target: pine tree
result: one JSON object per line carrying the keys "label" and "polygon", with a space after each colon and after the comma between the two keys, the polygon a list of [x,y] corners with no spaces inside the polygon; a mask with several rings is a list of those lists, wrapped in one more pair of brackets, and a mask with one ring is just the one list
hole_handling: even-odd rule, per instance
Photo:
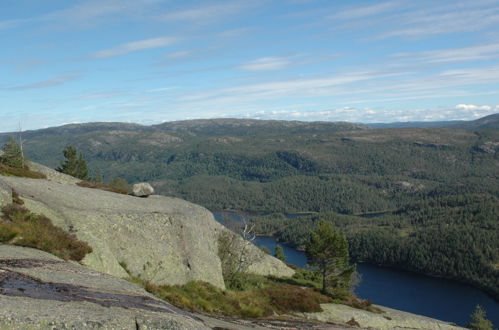
{"label": "pine tree", "polygon": [[19,168],[24,168],[24,161],[21,149],[18,143],[10,136],[8,140],[3,147],[3,154],[0,159],[1,163],[12,167]]}
{"label": "pine tree", "polygon": [[275,251],[274,256],[278,259],[282,261],[285,261],[286,257],[284,253],[284,250],[281,245],[277,245],[275,249]]}
{"label": "pine tree", "polygon": [[469,322],[467,326],[471,329],[474,330],[492,330],[493,328],[492,322],[486,318],[486,313],[484,309],[479,305],[477,305],[475,311],[471,316],[472,322]]}
{"label": "pine tree", "polygon": [[316,272],[322,276],[322,292],[337,295],[343,295],[350,287],[351,281],[351,277],[355,270],[355,266],[349,265],[349,260],[348,243],[344,234],[334,230],[333,225],[329,222],[320,219],[317,226],[317,229],[310,234],[310,238],[306,245],[306,254],[308,264],[314,268]]}
{"label": "pine tree", "polygon": [[67,146],[63,152],[64,156],[66,159],[56,170],[60,172],[64,173],[83,180],[88,180],[88,169],[86,161],[85,161],[81,152],[78,154],[75,148],[71,146]]}

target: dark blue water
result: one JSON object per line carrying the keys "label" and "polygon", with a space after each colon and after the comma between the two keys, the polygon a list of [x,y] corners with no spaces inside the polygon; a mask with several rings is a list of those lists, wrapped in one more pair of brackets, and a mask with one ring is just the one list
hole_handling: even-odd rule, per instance
{"label": "dark blue water", "polygon": [[[409,312],[424,315],[438,319],[456,323],[464,327],[470,321],[469,316],[474,310],[478,303],[486,310],[488,319],[492,321],[495,327],[499,327],[499,304],[483,292],[473,287],[455,281],[437,278],[404,271],[365,264],[357,264],[357,270],[361,275],[362,281],[355,289],[355,293],[360,297],[369,299],[374,303]],[[284,250],[287,262],[300,267],[305,267],[306,263],[305,253],[280,243]],[[267,247],[274,254],[277,243],[273,237],[258,237],[255,241],[255,245]]]}

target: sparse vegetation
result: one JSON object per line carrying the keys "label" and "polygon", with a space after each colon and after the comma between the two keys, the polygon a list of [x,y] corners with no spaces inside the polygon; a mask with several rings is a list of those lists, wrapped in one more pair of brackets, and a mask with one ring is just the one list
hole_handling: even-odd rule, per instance
{"label": "sparse vegetation", "polygon": [[30,170],[26,164],[27,162],[22,153],[20,146],[14,140],[12,137],[9,137],[7,141],[2,148],[2,152],[0,156],[0,175],[10,176],[14,176],[32,178],[38,179],[47,178],[44,174],[33,171]]}
{"label": "sparse vegetation", "polygon": [[34,171],[30,170],[27,168],[16,168],[0,163],[0,175],[11,176],[23,177],[37,179],[46,179],[46,177],[44,174]]}
{"label": "sparse vegetation", "polygon": [[91,247],[86,243],[78,240],[74,234],[68,233],[62,229],[53,225],[50,219],[42,215],[32,213],[18,203],[10,204],[2,208],[3,217],[0,221],[0,243],[10,244],[20,246],[31,247],[51,253],[65,260],[70,260],[81,261],[87,253],[92,251]]}
{"label": "sparse vegetation", "polygon": [[81,187],[82,187],[98,189],[116,193],[123,194],[127,195],[129,192],[129,190],[120,187],[112,186],[108,184],[89,182],[91,181],[81,181],[76,184]]}
{"label": "sparse vegetation", "polygon": [[323,295],[317,290],[273,281],[261,276],[248,275],[248,283],[254,283],[243,290],[221,290],[206,282],[190,282],[181,286],[158,286],[136,278],[131,278],[130,280],[143,286],[148,291],[180,308],[196,312],[227,316],[249,318],[256,318],[269,316],[275,313],[280,314],[298,312],[316,312],[321,311],[320,304],[332,302],[331,298]]}

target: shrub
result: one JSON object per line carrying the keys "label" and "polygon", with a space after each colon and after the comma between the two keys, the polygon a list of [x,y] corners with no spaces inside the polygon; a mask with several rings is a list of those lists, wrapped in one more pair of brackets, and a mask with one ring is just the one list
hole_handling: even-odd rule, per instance
{"label": "shrub", "polygon": [[282,284],[261,291],[265,295],[270,299],[270,304],[275,307],[277,311],[281,313],[292,312],[318,312],[323,311],[319,304],[333,301],[328,297],[323,295],[319,292],[311,288],[301,287],[295,285]]}
{"label": "shrub", "polygon": [[91,247],[86,243],[77,239],[75,235],[66,232],[62,229],[53,225],[50,219],[42,215],[35,214],[18,204],[13,203],[1,208],[4,215],[4,221],[0,223],[0,236],[3,242],[8,242],[14,245],[36,248],[53,254],[65,260],[70,260],[81,261],[87,253],[92,251]]}

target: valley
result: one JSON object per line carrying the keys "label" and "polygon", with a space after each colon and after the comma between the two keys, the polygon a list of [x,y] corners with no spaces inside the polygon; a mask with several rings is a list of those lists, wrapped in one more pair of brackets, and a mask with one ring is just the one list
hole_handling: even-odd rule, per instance
{"label": "valley", "polygon": [[[497,299],[499,248],[497,236],[499,223],[499,145],[498,114],[472,122],[444,124],[440,127],[397,127],[374,129],[366,125],[345,123],[268,121],[225,119],[173,122],[152,126],[112,123],[76,124],[24,133],[26,153],[30,159],[55,168],[62,159],[61,151],[68,145],[74,146],[85,155],[92,177],[101,176],[106,183],[118,177],[130,182],[149,181],[160,194],[184,199],[201,205],[211,210],[238,210],[266,215],[255,220],[258,235],[272,236],[289,245],[300,248],[319,219],[325,219],[347,234],[352,261],[377,264],[456,280],[474,285]],[[283,217],[284,213],[309,213],[305,216]],[[0,139],[4,139],[11,134],[1,134]]]}

